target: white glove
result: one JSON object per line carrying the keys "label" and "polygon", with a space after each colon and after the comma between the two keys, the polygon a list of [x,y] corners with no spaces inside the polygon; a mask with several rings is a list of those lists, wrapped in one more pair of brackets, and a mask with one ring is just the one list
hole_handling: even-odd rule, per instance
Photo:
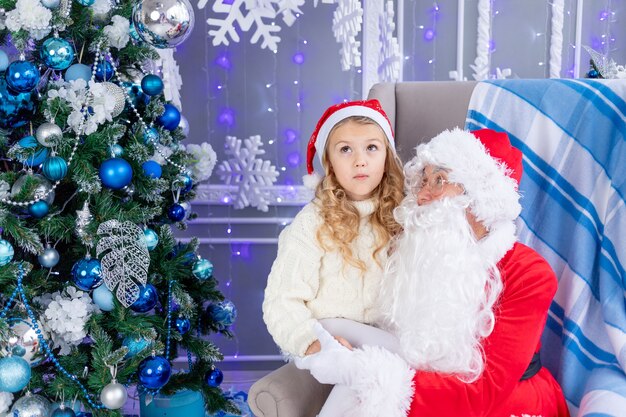
{"label": "white glove", "polygon": [[300,369],[307,369],[320,383],[338,385],[336,384],[350,385],[356,370],[357,364],[354,358],[354,352],[342,345],[318,323],[315,323],[314,330],[321,344],[321,351],[315,354],[296,358],[293,363]]}

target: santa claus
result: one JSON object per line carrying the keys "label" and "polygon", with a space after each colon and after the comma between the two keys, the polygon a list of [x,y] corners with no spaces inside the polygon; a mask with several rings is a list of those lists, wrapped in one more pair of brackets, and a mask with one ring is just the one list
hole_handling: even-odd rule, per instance
{"label": "santa claus", "polygon": [[397,354],[376,346],[350,349],[340,344],[320,326],[316,329],[323,347],[322,352],[296,360],[299,367],[309,369],[319,382],[348,386],[350,409],[340,415],[389,417],[402,416],[525,416],[560,417],[569,415],[561,389],[548,370],[541,366],[538,351],[548,309],[557,288],[556,277],[547,262],[532,249],[516,241],[515,221],[521,210],[517,188],[522,174],[522,152],[512,147],[506,134],[488,130],[470,132],[457,130],[443,132],[428,143],[418,146],[416,155],[405,167],[407,196],[393,214],[405,230],[394,243],[381,293],[381,327],[388,329],[400,341]]}

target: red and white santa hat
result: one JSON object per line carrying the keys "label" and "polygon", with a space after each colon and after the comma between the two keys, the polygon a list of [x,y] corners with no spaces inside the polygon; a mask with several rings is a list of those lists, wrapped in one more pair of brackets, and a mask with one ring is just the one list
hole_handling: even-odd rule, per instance
{"label": "red and white santa hat", "polygon": [[313,160],[316,152],[321,163],[329,135],[334,126],[341,121],[349,117],[356,116],[364,116],[371,119],[380,126],[390,143],[391,147],[395,151],[393,128],[379,101],[375,99],[354,101],[345,102],[331,106],[327,109],[319,120],[313,133],[309,141],[307,149],[307,171],[309,175],[304,177],[305,185],[314,188],[320,177],[314,173]]}
{"label": "red and white santa hat", "polygon": [[522,152],[511,145],[507,134],[489,129],[482,129],[471,132],[458,129],[444,131],[427,143],[417,146],[416,155],[405,167],[406,184],[409,189],[414,188],[416,181],[421,181],[421,173],[426,165],[432,165],[451,170],[448,176],[450,181],[461,184],[472,201],[470,209],[479,221],[490,229],[499,223],[514,221],[521,212],[518,189],[522,174]]}

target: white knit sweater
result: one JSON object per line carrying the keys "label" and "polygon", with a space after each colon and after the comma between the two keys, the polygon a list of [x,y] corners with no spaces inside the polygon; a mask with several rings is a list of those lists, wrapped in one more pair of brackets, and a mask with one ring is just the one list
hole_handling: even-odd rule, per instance
{"label": "white knit sweater", "polygon": [[[344,261],[338,250],[327,252],[321,248],[316,236],[322,220],[314,201],[304,207],[289,226],[284,229],[279,238],[277,257],[269,274],[263,305],[263,316],[269,332],[284,354],[302,356],[310,344],[317,339],[312,329],[314,320],[328,318],[345,318],[368,324],[374,323],[378,317],[377,298],[383,271],[372,257],[372,253],[376,246],[375,234],[370,223],[370,216],[376,207],[373,200],[353,202],[361,216],[359,232],[351,246],[354,256],[366,264],[365,273]],[[384,265],[387,255],[385,248],[377,254],[380,265]]]}

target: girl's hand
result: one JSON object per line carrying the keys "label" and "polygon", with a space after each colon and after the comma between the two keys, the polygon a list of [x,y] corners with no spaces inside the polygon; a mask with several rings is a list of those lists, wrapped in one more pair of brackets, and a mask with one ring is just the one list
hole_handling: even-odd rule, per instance
{"label": "girl's hand", "polygon": [[349,349],[349,350],[353,350],[353,348],[351,344],[344,338],[340,336],[334,336],[335,339],[343,346]]}
{"label": "girl's hand", "polygon": [[305,356],[306,356],[317,353],[321,351],[321,344],[319,340],[315,340],[307,349],[305,352]]}

